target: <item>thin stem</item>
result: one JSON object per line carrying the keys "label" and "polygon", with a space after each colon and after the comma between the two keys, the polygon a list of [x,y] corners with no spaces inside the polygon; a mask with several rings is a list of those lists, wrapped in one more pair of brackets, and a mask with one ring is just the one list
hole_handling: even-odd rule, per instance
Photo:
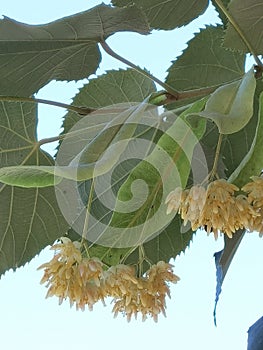
{"label": "thin stem", "polygon": [[220,152],[221,147],[223,138],[223,134],[220,133],[219,136],[215,153],[215,157],[212,169],[210,173],[209,178],[211,180],[213,180],[217,172],[217,168]]}
{"label": "thin stem", "polygon": [[143,273],[143,266],[144,258],[145,254],[144,249],[142,245],[140,245],[139,248],[139,259],[138,270],[139,268],[138,273],[139,277],[141,277]]}
{"label": "thin stem", "polygon": [[94,109],[83,107],[78,107],[55,101],[48,100],[35,98],[26,97],[6,96],[0,96],[0,101],[5,101],[24,102],[39,103],[58,107],[66,109],[77,113],[81,115],[85,115],[90,113],[94,111]]}
{"label": "thin stem", "polygon": [[55,142],[65,138],[65,136],[68,134],[64,134],[62,135],[56,136],[42,139],[37,142],[39,147],[45,144]]}
{"label": "thin stem", "polygon": [[109,55],[125,64],[139,72],[148,78],[154,81],[159,85],[163,87],[166,91],[175,97],[175,98],[179,96],[179,92],[160,80],[159,79],[148,72],[142,69],[128,60],[124,58],[112,50],[105,41],[101,41],[100,44],[106,53],[110,54]]}
{"label": "thin stem", "polygon": [[83,228],[81,243],[81,245],[85,244],[85,250],[86,248],[87,255],[89,255],[88,248],[84,242],[87,241],[87,237],[84,236],[87,234],[88,228],[89,223],[90,213],[91,204],[93,199],[94,183],[94,179],[93,179],[91,184],[90,193],[88,200],[86,211],[85,220]]}
{"label": "thin stem", "polygon": [[179,95],[179,99],[186,99],[195,97],[204,96],[210,94],[216,90],[220,85],[215,85],[217,86],[208,87],[197,89],[189,90],[180,92]]}
{"label": "thin stem", "polygon": [[227,10],[221,0],[214,0],[215,2],[227,18],[228,20],[236,31],[247,47],[249,51],[253,56],[258,66],[263,67],[263,65],[261,61],[258,56],[257,56],[253,47],[247,39],[246,37],[239,26],[231,15]]}
{"label": "thin stem", "polygon": [[178,92],[178,96],[176,97],[167,92],[163,92],[164,98],[160,100],[161,92],[158,97],[160,102],[161,103],[158,103],[158,99],[156,99],[157,103],[155,103],[155,99],[150,100],[150,103],[155,104],[160,106],[163,105],[167,105],[176,102],[180,100],[193,98],[196,97],[200,97],[208,95],[214,92],[221,85],[217,85],[215,86],[202,88]]}

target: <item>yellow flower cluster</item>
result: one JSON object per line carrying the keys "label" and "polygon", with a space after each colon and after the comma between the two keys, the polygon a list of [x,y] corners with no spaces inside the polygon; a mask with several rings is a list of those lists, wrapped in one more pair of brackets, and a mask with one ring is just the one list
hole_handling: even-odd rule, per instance
{"label": "yellow flower cluster", "polygon": [[100,280],[103,273],[103,264],[98,258],[82,258],[80,248],[80,244],[77,242],[73,242],[69,239],[64,237],[61,239],[62,243],[56,244],[51,247],[51,249],[56,251],[56,253],[51,261],[40,266],[38,269],[44,269],[44,275],[40,282],[41,284],[47,282],[47,287],[49,287],[46,297],[58,296],[60,305],[64,299],[69,299],[72,306],[75,303],[77,309],[85,310],[85,305],[88,305],[89,309],[92,310],[94,304],[99,300],[104,301],[104,296],[100,288]]}
{"label": "yellow flower cluster", "polygon": [[235,192],[240,192],[239,188],[223,179],[217,180],[210,183],[207,188],[197,184],[190,189],[183,190],[180,186],[170,193],[166,198],[167,210],[167,215],[173,211],[180,214],[185,225],[190,221],[193,232],[199,228],[204,228],[209,233],[213,232],[216,239],[220,232],[228,235],[231,239],[234,232],[239,229],[246,229],[250,231],[258,231],[261,236],[263,233],[263,178],[259,177],[252,177],[252,181],[242,187],[243,194],[235,195]]}
{"label": "yellow flower cluster", "polygon": [[131,318],[141,312],[143,321],[150,315],[156,322],[161,311],[165,316],[165,298],[167,294],[170,298],[170,293],[168,282],[176,283],[180,278],[173,273],[172,265],[161,261],[151,267],[143,277],[137,277],[134,267],[121,264],[104,270],[102,262],[97,258],[83,258],[80,249],[80,244],[77,242],[73,242],[67,238],[62,238],[61,243],[53,245],[51,249],[57,251],[51,261],[40,266],[39,269],[44,269],[44,275],[40,283],[47,283],[48,290],[47,297],[57,295],[60,305],[65,299],[69,299],[71,306],[75,304],[77,309],[85,310],[86,304],[91,311],[94,304],[100,300],[104,303],[104,298],[112,296],[114,304],[113,311],[115,317],[119,312],[126,316],[129,322]]}
{"label": "yellow flower cluster", "polygon": [[170,290],[167,282],[176,283],[180,278],[174,274],[172,270],[173,266],[160,260],[157,264],[152,266],[146,273],[144,277],[135,278],[135,272],[133,268],[125,265],[120,265],[112,267],[106,272],[105,285],[108,295],[113,296],[115,304],[113,308],[115,318],[119,312],[127,316],[127,320],[130,321],[133,314],[137,319],[137,314],[141,312],[143,322],[147,317],[148,315],[152,317],[156,323],[158,320],[158,316],[161,312],[165,315],[166,304],[165,299],[166,295],[170,296]]}
{"label": "yellow flower cluster", "polygon": [[260,236],[263,236],[263,178],[254,176],[255,177],[252,177],[253,182],[250,182],[243,187],[242,190],[247,193],[247,200],[250,206],[252,206],[255,211],[256,211],[257,215],[255,216],[251,215],[248,219],[247,228],[251,231],[258,231]]}

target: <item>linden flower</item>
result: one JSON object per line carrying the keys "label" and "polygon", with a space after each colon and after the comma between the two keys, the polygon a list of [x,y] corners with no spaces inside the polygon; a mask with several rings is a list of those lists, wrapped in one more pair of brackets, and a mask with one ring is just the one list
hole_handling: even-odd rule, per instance
{"label": "linden flower", "polygon": [[239,217],[240,222],[242,222],[244,227],[250,229],[251,225],[253,225],[254,221],[258,219],[260,217],[260,213],[256,210],[254,208],[249,202],[248,198],[244,195],[238,195],[235,202],[237,207],[239,211],[240,219]]}
{"label": "linden flower", "polygon": [[256,231],[258,232],[260,237],[262,237],[263,235],[263,208],[259,208],[257,211],[257,214],[259,214],[255,217],[253,217],[250,223],[247,227],[249,231]]}
{"label": "linden flower", "polygon": [[145,282],[143,290],[140,292],[141,308],[140,310],[144,321],[149,314],[157,323],[158,319],[158,315],[162,312],[165,317],[166,315],[165,311],[166,307],[166,303],[165,301],[166,295],[170,296],[169,282],[176,283],[181,279],[173,273],[173,265],[164,262],[164,261],[160,261],[155,265],[154,265],[146,272],[145,277]]}
{"label": "linden flower", "polygon": [[146,272],[146,276],[151,287],[150,288],[154,293],[158,292],[158,293],[170,295],[169,286],[165,283],[168,282],[176,283],[181,279],[173,273],[173,265],[163,262],[165,261],[160,261],[155,265],[154,265]]}
{"label": "linden flower", "polygon": [[253,208],[256,213],[256,215],[251,216],[250,220],[247,226],[247,228],[251,231],[255,231],[259,232],[259,237],[263,236],[263,178],[261,177],[260,177],[255,176],[251,177],[253,181],[248,183],[244,186],[243,185],[242,191],[248,193],[247,198],[248,201]]}
{"label": "linden flower", "polygon": [[173,211],[174,211],[177,213],[184,199],[183,196],[183,192],[184,192],[181,187],[177,187],[174,191],[170,192],[165,201],[165,204],[167,204],[167,209],[166,213],[169,214]]}
{"label": "linden flower", "polygon": [[135,274],[135,269],[131,266],[120,264],[119,265],[110,267],[104,274],[104,281],[103,286],[105,294],[114,298],[115,304],[112,311],[114,312],[114,318],[120,312],[126,315],[129,322],[134,313],[136,317],[138,311],[137,302],[137,289],[138,280]]}
{"label": "linden flower", "polygon": [[242,191],[248,193],[248,199],[249,203],[252,203],[254,208],[259,208],[263,207],[263,178],[261,177],[253,176],[250,178],[254,181],[248,183],[244,186],[242,187]]}
{"label": "linden flower", "polygon": [[105,289],[105,293],[113,297],[125,296],[129,296],[133,287],[133,285],[137,285],[138,281],[135,275],[135,269],[131,266],[126,265],[122,264],[118,264],[120,265],[110,267],[104,274],[104,281],[103,288]]}
{"label": "linden flower", "polygon": [[38,269],[44,269],[44,275],[41,280],[40,284],[47,282],[48,291],[46,297],[57,296],[59,299],[59,304],[63,303],[63,300],[68,298],[71,305],[76,304],[76,309],[80,308],[83,310],[86,304],[91,310],[94,303],[101,299],[103,300],[103,295],[100,289],[100,279],[103,273],[102,262],[96,258],[87,259],[82,257],[80,249],[80,244],[77,242],[73,242],[67,238],[61,238],[62,243],[56,244],[51,247],[51,250],[56,250],[55,255],[51,261],[40,266]]}
{"label": "linden flower", "polygon": [[[103,288],[99,287],[91,281],[87,281],[89,282],[86,282],[82,289],[81,297],[77,300],[76,301],[76,308],[77,310],[81,309],[83,312],[85,309],[86,304],[91,312],[93,309],[93,305],[99,301],[100,299],[105,307],[105,303],[104,298],[107,296],[104,292]],[[71,305],[74,303],[71,298]]]}
{"label": "linden flower", "polygon": [[235,204],[234,192],[239,190],[237,186],[227,182],[226,180],[221,179],[210,183],[207,189],[205,204],[202,211],[200,218],[200,226],[205,226],[208,233],[213,232],[216,239],[217,239],[219,233],[222,232],[228,235],[228,237],[232,238],[232,234],[238,229],[243,227],[243,225],[240,221],[240,217],[238,209]]}
{"label": "linden flower", "polygon": [[[160,260],[157,265],[153,265],[150,270],[146,272],[145,277],[135,278],[134,271],[129,273],[126,277],[124,286],[118,288],[116,283],[119,279],[117,270],[116,272],[114,284],[112,279],[113,275],[110,276],[111,280],[111,288],[108,288],[109,295],[114,296],[114,302],[115,304],[113,308],[114,316],[115,318],[120,313],[126,316],[129,322],[134,314],[136,319],[138,313],[142,314],[142,318],[143,322],[150,315],[156,323],[158,320],[158,315],[162,312],[165,316],[165,310],[166,306],[165,299],[166,295],[170,296],[170,291],[167,282],[171,282],[176,283],[179,279],[172,271],[172,265],[166,263]],[[106,278],[106,285],[107,283],[107,276]]]}
{"label": "linden flower", "polygon": [[60,238],[61,242],[62,243],[55,244],[49,249],[59,251],[55,254],[60,258],[60,261],[63,261],[69,263],[80,262],[82,258],[80,250],[80,243],[76,241],[72,242],[69,238],[65,237]]}
{"label": "linden flower", "polygon": [[191,223],[192,230],[195,231],[200,225],[199,221],[201,213],[205,203],[206,194],[206,190],[203,186],[199,185],[196,185],[186,192],[186,196],[184,201],[181,205],[181,207],[179,211],[183,220],[184,220],[184,224],[185,226],[189,220]]}

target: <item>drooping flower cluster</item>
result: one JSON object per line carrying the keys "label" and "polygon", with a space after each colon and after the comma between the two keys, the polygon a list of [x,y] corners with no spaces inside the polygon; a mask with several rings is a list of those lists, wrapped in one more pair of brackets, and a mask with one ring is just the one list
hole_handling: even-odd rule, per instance
{"label": "drooping flower cluster", "polygon": [[58,296],[60,305],[64,299],[69,299],[71,305],[75,304],[77,309],[81,309],[84,310],[86,304],[92,310],[93,305],[99,300],[103,301],[104,297],[100,287],[100,280],[103,273],[102,262],[96,258],[83,258],[80,249],[80,244],[77,242],[72,242],[70,239],[63,237],[61,243],[53,245],[51,249],[56,251],[56,253],[51,261],[40,266],[38,269],[44,269],[44,275],[40,282],[41,284],[47,282],[47,287],[49,287],[47,294],[47,297],[54,296]]}
{"label": "drooping flower cluster", "polygon": [[40,266],[39,269],[44,269],[44,275],[40,283],[47,283],[48,290],[47,297],[57,295],[60,304],[66,299],[70,300],[71,307],[74,303],[77,309],[85,310],[86,304],[91,311],[94,304],[100,300],[104,303],[105,297],[112,297],[114,304],[113,310],[115,317],[119,312],[126,316],[129,322],[133,314],[136,318],[140,312],[144,321],[150,315],[156,322],[161,311],[165,316],[165,298],[167,294],[170,298],[169,282],[176,283],[180,278],[173,273],[172,265],[161,261],[151,267],[143,277],[136,277],[136,272],[134,267],[121,264],[107,269],[103,269],[103,263],[97,258],[90,258],[82,257],[79,242],[73,242],[67,238],[62,238],[61,243],[53,245],[51,249],[57,251],[51,261]]}
{"label": "drooping flower cluster", "polygon": [[250,231],[258,231],[260,236],[263,236],[263,178],[254,176],[252,178],[253,181],[243,186],[242,190],[247,193],[247,198],[249,205],[253,207],[257,214],[257,216],[253,216],[249,218],[247,226]]}
{"label": "drooping flower cluster", "polygon": [[165,300],[167,294],[170,298],[170,290],[167,282],[176,283],[180,278],[174,274],[172,270],[173,266],[160,260],[157,264],[152,266],[146,273],[144,277],[136,278],[133,269],[124,265],[120,265],[110,268],[106,273],[105,284],[107,292],[114,298],[115,304],[113,308],[115,318],[119,312],[127,316],[128,322],[134,314],[136,319],[138,313],[142,313],[142,319],[145,320],[148,315],[152,317],[156,323],[158,320],[158,315],[161,313],[165,314],[166,305]]}
{"label": "drooping flower cluster", "polygon": [[185,226],[189,220],[193,231],[199,228],[204,228],[209,233],[213,232],[216,239],[219,233],[225,233],[230,239],[236,230],[245,228],[250,231],[258,231],[262,236],[263,232],[263,179],[259,177],[252,177],[253,181],[248,183],[241,190],[246,194],[238,194],[236,197],[235,193],[241,191],[238,187],[222,179],[211,182],[206,188],[200,185],[196,185],[189,189],[184,190],[181,188],[177,188],[168,195],[166,199],[167,207],[167,215],[173,211],[180,214],[184,222]]}

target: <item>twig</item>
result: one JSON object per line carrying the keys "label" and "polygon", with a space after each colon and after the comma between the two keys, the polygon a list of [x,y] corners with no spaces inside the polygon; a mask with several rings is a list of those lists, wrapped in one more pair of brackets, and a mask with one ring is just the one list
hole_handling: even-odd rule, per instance
{"label": "twig", "polygon": [[1,96],[0,94],[0,101],[5,101],[24,102],[39,103],[58,107],[66,109],[77,113],[81,115],[86,115],[94,111],[94,109],[83,107],[78,107],[55,101],[48,100],[35,98],[27,97],[7,96]]}
{"label": "twig", "polygon": [[219,159],[220,151],[222,143],[223,138],[223,134],[220,133],[219,136],[215,153],[215,157],[212,169],[209,176],[210,180],[213,180],[217,172],[218,161]]}
{"label": "twig", "polygon": [[160,80],[159,79],[148,72],[142,69],[128,60],[124,58],[112,50],[105,41],[101,41],[100,44],[105,51],[107,53],[114,58],[134,69],[142,74],[148,78],[154,81],[159,85],[164,88],[167,92],[176,98],[178,98],[179,94],[179,92]]}

